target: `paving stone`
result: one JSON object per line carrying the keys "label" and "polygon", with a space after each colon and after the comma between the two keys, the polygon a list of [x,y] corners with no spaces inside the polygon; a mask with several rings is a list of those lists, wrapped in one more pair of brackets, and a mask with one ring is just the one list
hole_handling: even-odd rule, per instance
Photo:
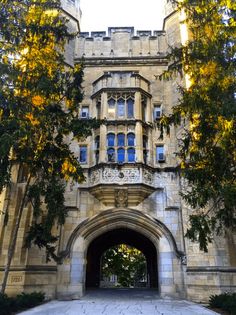
{"label": "paving stone", "polygon": [[84,297],[79,300],[69,301],[51,301],[42,305],[21,313],[19,314],[32,315],[213,315],[218,313],[209,310],[201,305],[184,300],[162,299],[158,297],[157,291],[153,290],[147,290],[105,289],[103,290],[96,290],[88,292]]}

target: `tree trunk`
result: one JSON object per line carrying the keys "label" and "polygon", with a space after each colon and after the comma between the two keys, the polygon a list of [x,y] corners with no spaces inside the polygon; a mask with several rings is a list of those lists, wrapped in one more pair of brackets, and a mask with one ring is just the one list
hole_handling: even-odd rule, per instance
{"label": "tree trunk", "polygon": [[12,238],[11,238],[8,250],[7,261],[4,270],[3,278],[1,288],[1,293],[4,294],[5,292],[7,281],[11,264],[12,259],[14,254],[17,238],[18,232],[20,225],[22,215],[26,199],[28,192],[29,187],[31,178],[31,177],[29,174],[25,188],[25,190],[20,205],[16,220],[15,225],[13,228],[13,231]]}

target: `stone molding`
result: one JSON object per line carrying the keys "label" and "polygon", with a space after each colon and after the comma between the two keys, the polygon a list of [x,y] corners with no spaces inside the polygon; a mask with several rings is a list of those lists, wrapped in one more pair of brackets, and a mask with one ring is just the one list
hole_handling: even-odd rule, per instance
{"label": "stone molding", "polygon": [[123,164],[114,163],[110,164],[102,164],[95,167],[89,169],[88,178],[89,178],[88,183],[90,187],[95,186],[99,184],[116,184],[120,185],[131,184],[142,184],[150,186],[156,189],[163,188],[162,181],[170,180],[174,180],[176,177],[176,173],[174,169],[166,172],[165,171],[161,172],[155,168],[147,167],[143,164],[138,165],[125,163]]}
{"label": "stone molding", "polygon": [[203,272],[205,273],[210,272],[210,273],[214,272],[231,273],[236,273],[236,267],[218,266],[191,266],[187,268],[186,271],[190,273],[193,272]]}
{"label": "stone molding", "polygon": [[105,231],[109,231],[110,229],[114,229],[114,225],[117,227],[122,227],[129,228],[128,225],[132,226],[136,231],[139,231],[151,239],[159,239],[163,236],[166,237],[176,257],[179,259],[185,255],[185,253],[178,249],[174,236],[164,223],[148,215],[141,212],[141,211],[128,208],[113,208],[102,212],[89,219],[86,219],[77,226],[70,236],[66,246],[65,250],[59,253],[59,255],[61,258],[61,263],[67,257],[71,257],[73,245],[78,237],[82,237],[86,239],[90,242],[104,232],[104,228],[105,226]]}

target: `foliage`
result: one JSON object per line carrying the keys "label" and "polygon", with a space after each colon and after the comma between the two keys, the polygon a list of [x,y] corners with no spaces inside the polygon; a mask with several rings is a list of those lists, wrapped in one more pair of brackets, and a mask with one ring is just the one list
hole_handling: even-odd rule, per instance
{"label": "foliage", "polygon": [[229,0],[184,0],[175,2],[178,10],[186,15],[185,23],[187,23],[189,32],[189,40],[179,47],[172,49],[169,55],[169,69],[163,74],[161,78],[170,79],[179,72],[184,80],[185,77],[187,85],[179,87],[180,97],[179,101],[173,108],[171,116],[164,116],[160,124],[162,132],[165,128],[169,130],[171,124],[182,127],[182,137],[178,154],[180,161],[180,172],[185,179],[185,187],[182,193],[183,198],[195,210],[190,216],[190,226],[186,234],[191,240],[199,242],[200,248],[206,251],[208,242],[212,240],[214,233],[222,233],[226,229],[236,229],[236,153],[235,149],[236,141],[236,19],[236,2]]}
{"label": "foliage", "polygon": [[228,312],[233,315],[235,315],[236,313],[236,293],[222,293],[224,294],[216,295],[212,295],[209,300],[209,303],[210,307],[214,308],[218,308]]}
{"label": "foliage", "polygon": [[17,295],[15,299],[16,307],[17,310],[22,309],[30,308],[40,304],[45,300],[45,294],[42,292],[38,292],[26,293],[22,292],[21,294]]}
{"label": "foliage", "polygon": [[22,293],[18,295],[15,297],[9,297],[5,294],[0,294],[0,315],[8,315],[14,312],[16,312],[24,309],[31,308],[40,304],[44,301],[45,297],[45,294],[41,292],[34,292],[30,293]]}
{"label": "foliage", "polygon": [[55,246],[50,245],[57,240],[57,235],[52,231],[55,223],[59,225],[64,223],[66,215],[66,210],[64,206],[64,197],[65,181],[71,180],[79,182],[84,180],[82,169],[76,157],[70,149],[70,141],[90,136],[92,128],[99,124],[91,118],[85,122],[79,119],[79,104],[84,96],[81,88],[83,73],[83,65],[77,65],[73,68],[66,64],[64,58],[64,48],[67,42],[74,38],[75,34],[69,32],[67,28],[67,22],[60,12],[60,0],[41,0],[8,1],[0,0],[0,35],[2,39],[0,43],[0,192],[10,182],[12,166],[16,165],[27,170],[26,202],[30,202],[33,206],[34,222],[30,229],[27,241],[28,247],[33,242],[40,247],[46,247],[48,259],[55,258]]}
{"label": "foliage", "polygon": [[146,278],[146,260],[144,255],[137,249],[133,247],[124,244],[120,244],[112,247],[107,250],[103,255],[102,260],[102,271],[103,277],[108,277],[108,278],[112,275],[116,275],[118,279],[118,282],[121,286],[126,287],[137,286],[139,282]]}
{"label": "foliage", "polygon": [[11,313],[13,302],[12,304],[12,299],[10,298],[5,294],[0,293],[0,315],[8,315]]}

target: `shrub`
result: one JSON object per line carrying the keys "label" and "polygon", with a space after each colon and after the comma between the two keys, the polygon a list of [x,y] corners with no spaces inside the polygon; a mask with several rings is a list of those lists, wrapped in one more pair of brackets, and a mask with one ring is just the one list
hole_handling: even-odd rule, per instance
{"label": "shrub", "polygon": [[38,305],[43,302],[45,298],[45,294],[41,292],[33,292],[31,293],[22,293],[16,296],[16,305],[18,309],[22,309],[34,307],[34,306]]}
{"label": "shrub", "polygon": [[209,303],[210,307],[217,308],[227,311],[231,314],[234,315],[236,315],[236,293],[222,293],[224,294],[216,295],[212,295],[209,300]]}
{"label": "shrub", "polygon": [[14,308],[14,303],[13,298],[10,298],[5,294],[0,293],[0,315],[9,315],[12,311]]}
{"label": "shrub", "polygon": [[22,293],[13,298],[14,297],[9,297],[5,294],[0,294],[0,315],[8,315],[14,312],[24,309],[30,308],[38,305],[43,302],[45,298],[45,294],[41,292],[33,292],[31,293]]}

